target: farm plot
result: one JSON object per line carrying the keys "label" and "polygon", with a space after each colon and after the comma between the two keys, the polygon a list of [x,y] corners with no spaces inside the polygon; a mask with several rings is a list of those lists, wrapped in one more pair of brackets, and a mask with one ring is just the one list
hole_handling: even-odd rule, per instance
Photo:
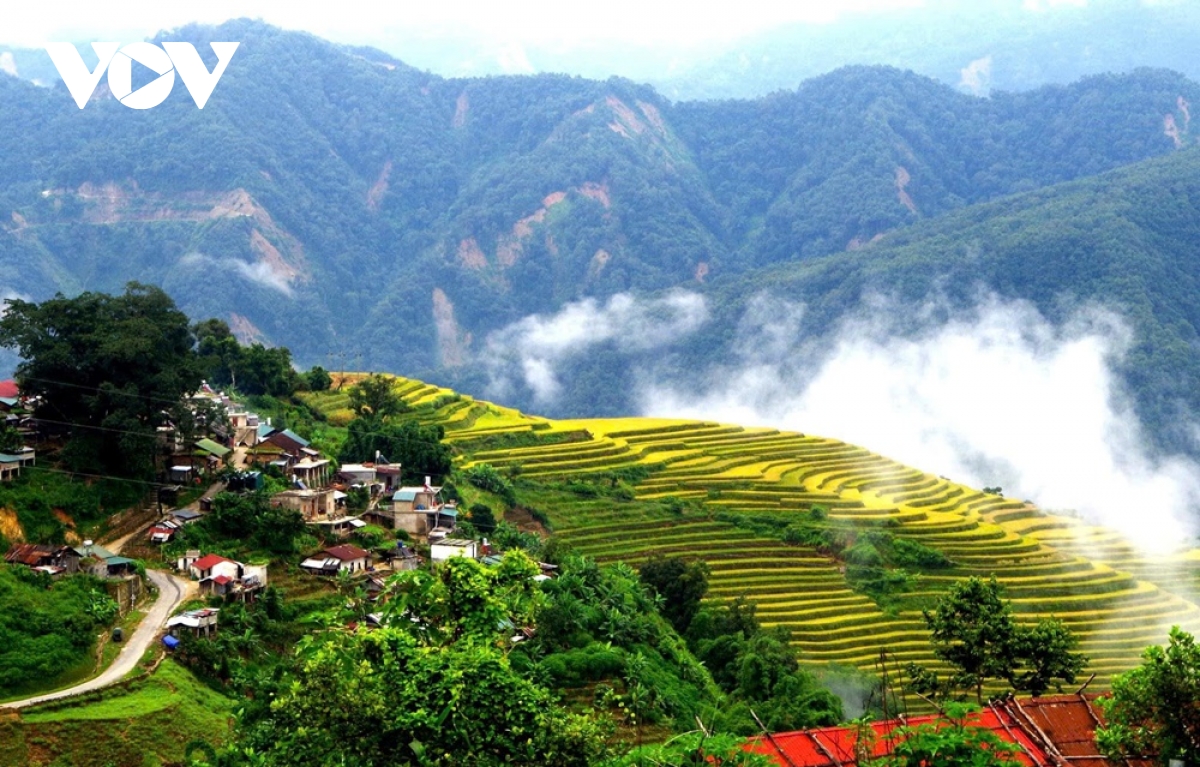
{"label": "farm plot", "polygon": [[[397,387],[422,421],[442,424],[463,468],[486,463],[517,476],[520,501],[541,510],[560,539],[600,561],[636,565],[657,554],[702,558],[710,566],[710,600],[730,600],[743,596],[756,604],[763,624],[787,628],[804,662],[837,663],[872,669],[884,651],[901,663],[912,660],[937,670],[921,614],[953,580],[972,575],[998,578],[1022,620],[1058,616],[1078,634],[1096,677],[1091,689],[1103,689],[1113,675],[1136,665],[1143,646],[1162,641],[1170,624],[1200,631],[1200,555],[1149,561],[1113,532],[905,466],[861,447],[818,436],[700,421],[628,418],[550,421],[418,383],[397,378]],[[920,544],[949,558],[949,568],[918,571],[909,590],[890,601],[875,599],[848,581],[846,564],[819,546],[785,543],[780,531],[792,524],[814,525],[852,540],[870,531]],[[337,394],[311,395],[323,409],[348,406]],[[621,482],[623,497],[602,491]],[[601,491],[571,492],[590,484]]]}

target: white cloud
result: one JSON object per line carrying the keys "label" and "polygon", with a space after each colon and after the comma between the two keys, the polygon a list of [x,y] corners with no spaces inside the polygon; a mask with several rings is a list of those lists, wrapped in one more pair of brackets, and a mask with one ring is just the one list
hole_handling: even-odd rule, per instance
{"label": "white cloud", "polygon": [[506,396],[518,380],[530,389],[539,403],[552,403],[559,395],[561,387],[556,368],[567,360],[599,344],[611,343],[624,352],[644,351],[669,345],[679,337],[692,333],[707,320],[707,307],[702,296],[684,291],[672,291],[659,298],[640,299],[628,294],[617,294],[602,304],[591,298],[567,305],[554,315],[531,315],[488,336],[483,360],[490,377],[489,395],[498,398]]}
{"label": "white cloud", "polygon": [[[1161,551],[1186,543],[1194,532],[1189,521],[1200,507],[1200,466],[1184,456],[1153,457],[1129,400],[1111,368],[1128,346],[1130,331],[1116,315],[1097,309],[1081,310],[1063,326],[1052,325],[1029,304],[985,298],[976,310],[942,323],[929,322],[916,335],[901,335],[891,319],[900,309],[885,300],[867,314],[843,324],[823,355],[813,353],[795,335],[785,354],[777,354],[787,322],[759,322],[761,345],[750,343],[743,349],[772,349],[772,355],[743,355],[737,364],[709,371],[688,387],[648,379],[641,392],[642,410],[646,415],[695,417],[744,424],[763,424],[843,439],[929,472],[945,475],[973,486],[1002,485],[1010,496],[1027,498],[1047,509],[1074,509],[1090,519],[1118,530],[1146,550]],[[782,301],[773,315],[798,312]]]}
{"label": "white cloud", "polygon": [[193,252],[185,255],[179,261],[180,266],[191,266],[208,269],[215,268],[230,271],[260,285],[277,291],[289,297],[294,296],[288,277],[275,272],[269,264],[264,262],[252,263],[229,257],[213,257],[201,253]]}

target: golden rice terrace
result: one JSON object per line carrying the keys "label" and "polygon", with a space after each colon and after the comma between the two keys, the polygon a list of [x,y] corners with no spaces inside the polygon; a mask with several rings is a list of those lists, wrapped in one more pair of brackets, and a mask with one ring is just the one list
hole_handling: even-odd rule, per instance
{"label": "golden rice terrace", "polygon": [[[1150,561],[1113,532],[1067,516],[1047,514],[1026,503],[973,489],[900,464],[857,446],[820,436],[699,421],[640,418],[555,421],[533,417],[416,381],[397,378],[396,386],[423,422],[442,424],[449,440],[460,448],[462,468],[485,463],[518,476],[518,498],[547,516],[556,535],[596,560],[638,563],[656,554],[703,558],[711,569],[709,598],[727,600],[743,595],[756,604],[764,626],[786,626],[804,663],[839,663],[872,670],[886,650],[890,670],[914,661],[938,670],[919,611],[949,583],[968,575],[997,576],[1021,618],[1059,617],[1081,638],[1093,689],[1105,688],[1111,676],[1136,665],[1142,648],[1163,641],[1171,624],[1200,630],[1200,610],[1192,595],[1200,572],[1200,550]],[[844,562],[811,546],[786,542],[779,532],[795,522],[813,521],[851,537],[876,530],[932,548],[951,560],[951,566],[920,572],[909,588],[892,600],[877,600],[851,587]],[[336,423],[350,418],[345,393],[307,395]],[[622,483],[625,493],[596,492]]]}

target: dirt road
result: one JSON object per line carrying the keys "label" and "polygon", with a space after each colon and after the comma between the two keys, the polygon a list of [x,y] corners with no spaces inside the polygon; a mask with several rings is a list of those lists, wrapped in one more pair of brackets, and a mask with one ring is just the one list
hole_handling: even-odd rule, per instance
{"label": "dirt road", "polygon": [[99,675],[76,686],[62,690],[4,704],[5,707],[20,708],[39,703],[73,696],[108,686],[120,680],[135,667],[145,652],[155,640],[167,619],[183,600],[188,590],[189,582],[162,572],[148,570],[147,575],[159,590],[158,598],[124,646],[115,661]]}

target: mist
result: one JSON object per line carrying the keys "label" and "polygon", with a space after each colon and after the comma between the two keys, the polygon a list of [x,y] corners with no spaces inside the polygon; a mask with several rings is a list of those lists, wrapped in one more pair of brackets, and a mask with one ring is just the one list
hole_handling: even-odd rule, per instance
{"label": "mist", "polygon": [[[866,311],[846,320],[819,346],[795,333],[802,308],[761,295],[749,305],[739,329],[740,350],[733,365],[710,370],[686,387],[648,377],[639,393],[640,411],[645,415],[699,418],[748,425],[766,425],[845,440],[925,471],[975,487],[1002,486],[1007,496],[1030,500],[1045,510],[1074,510],[1086,519],[1118,530],[1145,551],[1164,552],[1184,544],[1193,536],[1195,511],[1200,507],[1200,465],[1184,455],[1156,456],[1134,412],[1133,404],[1114,370],[1129,347],[1131,331],[1120,315],[1096,306],[1080,308],[1064,324],[1052,324],[1029,303],[983,295],[971,311],[955,312],[936,302],[919,308],[914,332],[910,310],[885,298],[874,298]],[[903,332],[894,318],[908,317]]]}
{"label": "mist", "polygon": [[193,266],[205,269],[220,269],[249,280],[259,285],[276,291],[290,298],[294,295],[287,276],[278,273],[266,262],[247,262],[233,257],[212,257],[195,251],[181,257],[179,262],[180,266]]}
{"label": "mist", "polygon": [[631,395],[638,415],[680,417],[780,428],[851,442],[903,463],[973,487],[1000,486],[1008,497],[1028,500],[1048,511],[1067,511],[1119,531],[1146,552],[1160,553],[1191,543],[1200,506],[1200,464],[1186,455],[1161,455],[1151,446],[1117,370],[1130,346],[1132,331],[1122,316],[1101,306],[1080,306],[1065,321],[1051,322],[1028,302],[1002,299],[984,291],[969,310],[954,310],[938,299],[916,307],[879,296],[864,301],[865,308],[818,335],[804,324],[805,307],[764,292],[746,303],[725,363],[694,371],[647,364],[646,349],[663,359],[684,339],[711,328],[707,303],[699,294],[679,290],[658,299],[640,299],[622,293],[603,304],[591,299],[566,306],[556,314],[529,316],[488,337],[485,357],[491,398],[504,399],[523,386],[538,404],[554,403],[570,386],[568,361],[605,343],[627,354],[636,384]]}
{"label": "mist", "polygon": [[591,298],[567,305],[553,315],[531,315],[488,336],[483,359],[488,375],[487,395],[494,398],[508,398],[519,383],[531,392],[535,403],[544,405],[556,401],[562,389],[559,371],[565,362],[600,344],[611,344],[622,353],[642,352],[670,345],[677,339],[695,332],[709,318],[706,303],[699,295],[684,291],[672,291],[658,298],[638,299],[629,294],[616,294],[602,304]]}

